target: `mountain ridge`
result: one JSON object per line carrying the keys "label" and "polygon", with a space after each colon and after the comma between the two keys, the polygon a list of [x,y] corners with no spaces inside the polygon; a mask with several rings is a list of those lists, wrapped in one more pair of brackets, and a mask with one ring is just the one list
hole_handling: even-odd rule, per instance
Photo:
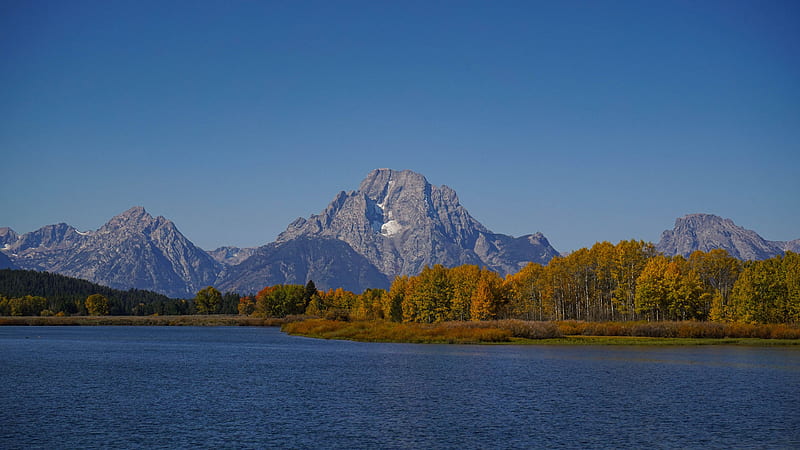
{"label": "mountain ridge", "polygon": [[5,245],[4,251],[19,268],[52,272],[83,279],[119,289],[135,288],[153,290],[174,297],[189,296],[206,285],[212,284],[221,268],[215,260],[184,237],[173,223],[162,216],[152,217],[142,206],[135,206],[111,219],[97,230],[82,232],[64,223],[49,225],[17,237],[16,241]]}
{"label": "mountain ridge", "polygon": [[[440,264],[451,267],[464,264],[480,265],[503,275],[517,272],[529,262],[545,263],[559,254],[540,232],[517,237],[492,232],[469,214],[451,187],[431,185],[424,176],[409,170],[375,169],[363,179],[356,190],[338,192],[322,212],[292,221],[275,241],[255,248],[222,247],[209,251],[198,248],[180,232],[174,223],[162,216],[152,217],[142,206],[135,206],[113,217],[97,230],[81,231],[65,223],[49,225],[21,235],[7,227],[0,228],[0,268],[7,267],[52,272],[83,279],[120,289],[147,289],[174,297],[189,297],[206,285],[241,293],[253,293],[268,285],[292,283],[303,284],[311,278],[322,289],[341,287],[356,292],[369,288],[387,288],[396,275],[417,275],[426,266]],[[800,239],[789,241],[768,241],[753,231],[738,226],[731,220],[710,214],[696,213],[677,218],[673,229],[663,231],[656,248],[664,254],[688,256],[692,251],[722,248],[739,259],[764,259],[786,252],[800,250]]]}
{"label": "mountain ridge", "polygon": [[752,230],[746,229],[737,225],[730,219],[707,213],[694,213],[677,218],[673,229],[663,231],[660,241],[655,245],[657,250],[668,255],[680,255],[687,257],[695,250],[708,251],[715,249],[724,249],[733,257],[743,260],[764,260],[782,254],[786,251],[800,250],[800,240],[788,241],[768,241]]}

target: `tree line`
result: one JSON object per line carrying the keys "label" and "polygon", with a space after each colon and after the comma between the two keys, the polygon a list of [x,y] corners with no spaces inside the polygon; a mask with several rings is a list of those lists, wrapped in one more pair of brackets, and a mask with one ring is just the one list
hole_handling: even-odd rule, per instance
{"label": "tree line", "polygon": [[242,297],[239,307],[240,314],[280,317],[291,314],[428,323],[451,321],[517,319],[543,321],[682,321],[687,320],[748,323],[800,323],[800,255],[791,252],[763,261],[739,261],[724,250],[696,251],[687,258],[680,256],[669,257],[658,253],[652,244],[641,241],[622,241],[615,245],[605,242],[553,259],[546,265],[530,263],[518,272],[504,278],[492,271],[471,264],[448,268],[438,265],[425,267],[419,275],[395,277],[389,290],[370,289],[359,295],[339,289],[313,293],[313,286],[283,285],[265,288],[254,297]]}
{"label": "tree line", "polygon": [[[343,319],[379,319],[392,321],[425,323],[514,319],[545,321],[680,321],[689,320],[748,323],[800,323],[800,255],[791,252],[763,261],[740,261],[723,250],[696,251],[687,258],[659,254],[651,243],[631,240],[617,243],[602,242],[553,259],[546,265],[530,263],[519,271],[504,278],[490,270],[472,264],[449,268],[438,265],[425,267],[419,275],[395,277],[389,290],[368,289],[359,295],[339,288],[320,292],[311,280],[306,285],[284,284],[266,287],[254,295],[223,294],[211,286],[201,289],[193,299],[173,299],[147,291],[119,291],[85,281],[43,272],[0,270],[0,315],[28,315],[57,314],[72,315],[105,314],[117,315],[238,314],[262,317],[284,317],[288,315],[305,315]],[[95,293],[107,300],[97,307],[88,297]]]}

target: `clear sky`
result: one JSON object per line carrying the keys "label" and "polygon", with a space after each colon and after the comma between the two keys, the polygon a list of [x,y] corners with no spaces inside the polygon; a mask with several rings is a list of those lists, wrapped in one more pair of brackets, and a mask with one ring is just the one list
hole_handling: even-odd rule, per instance
{"label": "clear sky", "polygon": [[354,190],[370,170],[383,167],[418,171],[434,184],[452,186],[469,212],[493,231],[517,236],[541,231],[559,251],[633,238],[654,241],[682,215],[698,212],[719,214],[772,240],[800,239],[800,1],[409,1],[74,1],[0,0],[0,224],[21,233],[63,221],[83,230],[94,229],[135,204],[173,220],[188,238],[206,250],[222,245],[255,246],[271,242],[294,218],[320,213],[340,190]]}

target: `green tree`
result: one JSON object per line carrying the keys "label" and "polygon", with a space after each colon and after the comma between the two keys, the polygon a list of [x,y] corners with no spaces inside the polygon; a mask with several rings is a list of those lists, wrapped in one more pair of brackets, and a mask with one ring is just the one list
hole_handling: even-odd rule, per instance
{"label": "green tree", "polygon": [[240,302],[240,295],[232,292],[226,292],[222,297],[220,305],[218,312],[221,314],[238,314],[238,306]]}
{"label": "green tree", "polygon": [[10,310],[9,300],[3,296],[1,294],[0,296],[0,316],[9,316],[11,315]]}
{"label": "green tree", "polygon": [[198,291],[194,299],[198,314],[213,314],[218,312],[221,304],[222,296],[220,291],[211,286],[209,286]]}
{"label": "green tree", "polygon": [[314,297],[319,297],[319,293],[317,289],[313,280],[309,280],[306,285],[303,297],[303,299],[306,309],[309,304]]}
{"label": "green tree", "polygon": [[256,296],[256,314],[260,316],[271,317],[284,317],[287,315],[304,314],[306,308],[305,299],[305,286],[301,285],[275,285],[261,290]]}
{"label": "green tree", "polygon": [[109,300],[104,296],[100,294],[91,294],[85,301],[85,307],[89,315],[94,316],[103,316],[109,314]]}

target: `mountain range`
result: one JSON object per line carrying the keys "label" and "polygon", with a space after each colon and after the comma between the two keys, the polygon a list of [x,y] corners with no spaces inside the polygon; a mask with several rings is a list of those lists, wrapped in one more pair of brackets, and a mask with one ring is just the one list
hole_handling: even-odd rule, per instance
{"label": "mountain range", "polygon": [[8,229],[4,235],[0,233],[0,243],[4,246],[3,250],[17,267],[30,270],[46,271],[87,280],[117,289],[133,288],[150,290],[176,297],[183,297],[215,282],[222,266],[207,253],[196,246],[180,233],[174,223],[160,216],[154,218],[141,207],[134,207],[115,217],[96,231],[82,232],[64,223],[46,226],[35,231],[19,235]]}
{"label": "mountain range", "polygon": [[[145,289],[176,297],[190,297],[202,287],[213,285],[224,291],[252,293],[266,286],[284,283],[303,284],[311,279],[321,289],[341,287],[358,293],[368,288],[387,288],[394,276],[418,274],[427,265],[440,264],[451,267],[468,263],[486,267],[503,275],[517,272],[529,262],[545,263],[559,254],[541,233],[516,237],[492,232],[471,216],[461,204],[455,191],[449,187],[432,185],[419,173],[378,168],[368,174],[357,190],[338,193],[322,213],[294,220],[275,241],[256,248],[223,247],[205,252],[188,240],[169,219],[152,216],[141,207],[134,207],[113,218],[96,231],[82,232],[67,224],[49,225],[20,236],[9,228],[0,228],[0,268],[8,267],[59,273],[120,289]],[[656,249],[668,255],[687,255],[694,251],[722,248],[739,259],[765,259],[787,251],[800,251],[800,240],[781,242],[764,240],[757,233],[737,226],[730,220],[707,214],[692,214],[677,219],[673,230],[664,231]]]}

